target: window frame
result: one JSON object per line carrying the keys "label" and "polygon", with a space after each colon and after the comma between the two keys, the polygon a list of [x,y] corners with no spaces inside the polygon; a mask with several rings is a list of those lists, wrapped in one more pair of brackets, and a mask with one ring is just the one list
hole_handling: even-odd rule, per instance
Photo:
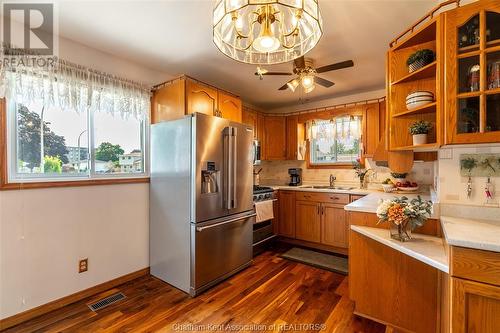
{"label": "window frame", "polygon": [[87,111],[87,133],[89,149],[90,169],[87,173],[56,175],[45,175],[41,174],[33,175],[28,178],[24,178],[17,173],[17,118],[12,110],[16,110],[15,101],[7,101],[4,97],[0,102],[0,190],[40,188],[78,186],[119,184],[130,183],[149,183],[149,141],[150,123],[146,120],[141,120],[141,144],[143,148],[143,172],[139,173],[111,174],[101,174],[95,173],[94,164],[95,166],[94,157],[95,153],[94,142],[94,126],[93,111]]}
{"label": "window frame", "polygon": [[[347,169],[352,168],[353,162],[345,162],[343,161],[339,162],[323,163],[316,163],[312,161],[311,156],[311,150],[312,140],[307,137],[306,152],[306,159],[308,168],[314,169],[315,168],[319,169],[324,168],[333,169],[338,168]],[[328,119],[324,119],[323,117],[318,117],[317,120],[328,120],[341,118],[346,117],[355,116],[360,117],[360,132],[359,141],[360,145],[359,150],[359,155],[357,158],[364,159],[364,154],[365,122],[365,116],[363,113],[353,112],[344,113],[338,114]]]}

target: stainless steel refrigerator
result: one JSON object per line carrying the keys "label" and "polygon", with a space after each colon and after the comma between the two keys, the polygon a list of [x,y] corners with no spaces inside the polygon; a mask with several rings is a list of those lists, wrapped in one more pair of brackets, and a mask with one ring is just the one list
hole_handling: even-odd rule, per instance
{"label": "stainless steel refrigerator", "polygon": [[253,175],[253,151],[252,147],[253,131],[251,127],[216,117],[200,114],[195,114],[181,119],[152,125],[151,132],[150,232],[150,264],[151,274],[180,289],[194,296],[251,264],[252,256],[252,229],[255,218],[252,197]]}

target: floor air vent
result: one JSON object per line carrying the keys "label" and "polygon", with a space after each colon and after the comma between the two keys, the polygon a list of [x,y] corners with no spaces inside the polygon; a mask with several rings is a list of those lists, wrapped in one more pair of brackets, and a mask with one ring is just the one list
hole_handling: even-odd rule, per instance
{"label": "floor air vent", "polygon": [[124,294],[120,292],[121,293],[114,294],[89,305],[87,306],[94,312],[102,309],[123,299],[127,297]]}

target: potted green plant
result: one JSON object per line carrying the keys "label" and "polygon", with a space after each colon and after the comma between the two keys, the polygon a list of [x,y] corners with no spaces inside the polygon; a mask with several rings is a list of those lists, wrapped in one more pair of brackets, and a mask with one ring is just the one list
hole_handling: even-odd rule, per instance
{"label": "potted green plant", "polygon": [[432,63],[435,59],[435,54],[432,50],[428,49],[423,49],[417,51],[410,55],[410,57],[408,58],[406,63],[408,67],[410,73],[415,71],[423,67],[428,64]]}
{"label": "potted green plant", "polygon": [[426,144],[427,142],[427,136],[429,132],[432,127],[432,125],[429,121],[420,120],[410,125],[409,130],[410,134],[412,134],[413,138],[413,145],[419,145]]}
{"label": "potted green plant", "polygon": [[408,174],[409,173],[401,173],[391,172],[391,175],[394,179],[394,183],[396,184],[400,183],[404,183],[406,182],[406,178]]}

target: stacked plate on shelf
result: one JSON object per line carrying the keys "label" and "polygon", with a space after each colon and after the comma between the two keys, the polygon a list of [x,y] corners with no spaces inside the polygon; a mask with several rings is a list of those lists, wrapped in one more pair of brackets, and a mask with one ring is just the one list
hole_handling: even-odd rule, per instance
{"label": "stacked plate on shelf", "polygon": [[412,110],[423,106],[434,101],[434,95],[432,92],[428,91],[416,91],[414,92],[409,94],[406,98],[406,106],[408,110]]}

